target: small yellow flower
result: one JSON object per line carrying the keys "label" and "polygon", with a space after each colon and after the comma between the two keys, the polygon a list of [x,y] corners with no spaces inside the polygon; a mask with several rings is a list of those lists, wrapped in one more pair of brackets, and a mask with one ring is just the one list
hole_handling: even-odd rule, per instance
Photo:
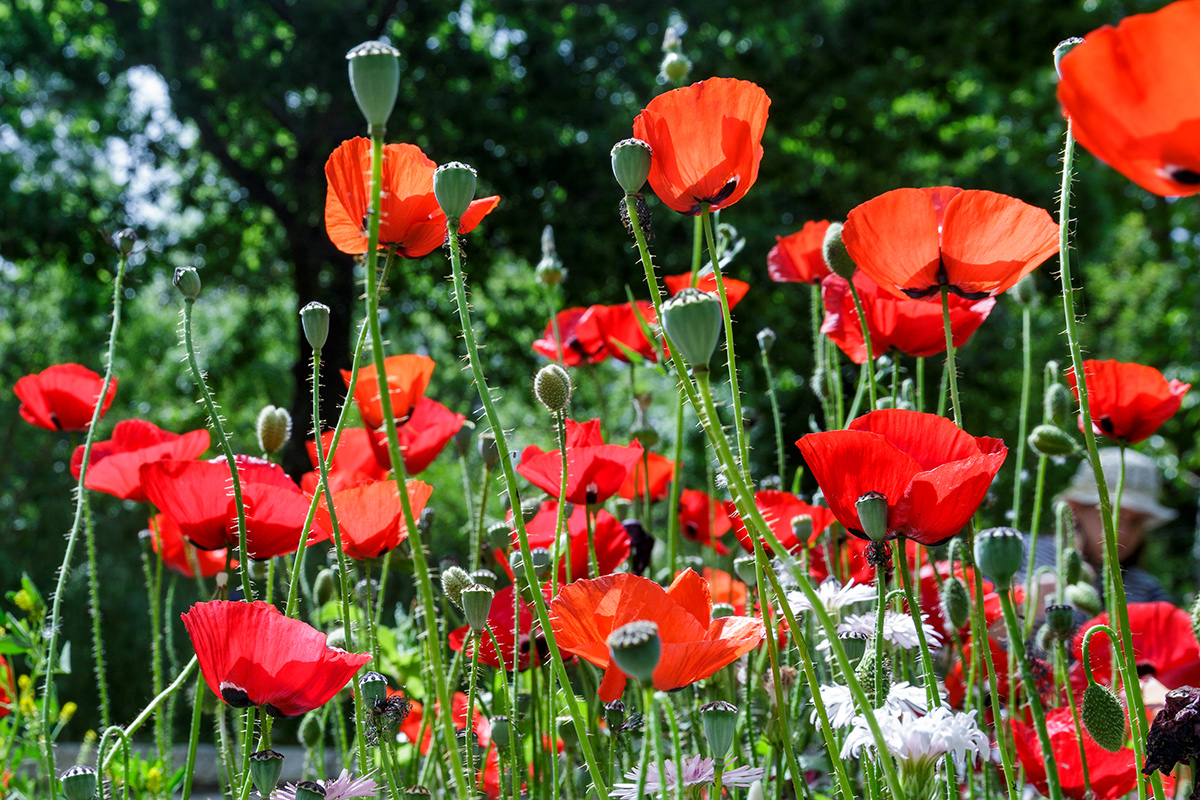
{"label": "small yellow flower", "polygon": [[26,716],[31,716],[36,712],[36,707],[32,696],[27,695],[20,697],[19,706],[22,714]]}
{"label": "small yellow flower", "polygon": [[23,611],[27,613],[31,611],[35,606],[33,598],[27,590],[23,589],[15,594],[13,598],[14,603]]}
{"label": "small yellow flower", "polygon": [[60,711],[58,719],[60,724],[67,724],[77,711],[77,703],[69,701],[64,703]]}
{"label": "small yellow flower", "polygon": [[23,692],[29,689],[31,682],[30,676],[26,674],[23,674],[18,677],[17,681],[19,689]]}
{"label": "small yellow flower", "polygon": [[146,772],[145,785],[147,790],[151,793],[156,794],[161,791],[163,782],[161,769],[157,766],[153,766]]}

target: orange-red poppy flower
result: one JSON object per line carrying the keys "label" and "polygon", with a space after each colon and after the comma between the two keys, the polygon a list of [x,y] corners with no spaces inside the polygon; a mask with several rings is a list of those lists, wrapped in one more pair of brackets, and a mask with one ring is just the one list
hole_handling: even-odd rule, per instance
{"label": "orange-red poppy flower", "polygon": [[653,148],[649,183],[660,200],[675,211],[689,215],[697,215],[706,203],[713,211],[731,206],[743,197],[756,180],[763,152],[761,142],[765,129],[770,101],[765,92],[754,83],[730,78],[712,78],[692,85],[666,92],[650,102],[633,123],[634,136],[648,143]]}
{"label": "orange-red poppy flower", "polygon": [[[920,300],[898,298],[882,289],[861,270],[853,276],[867,322],[873,356],[878,357],[893,348],[906,355],[918,357],[932,356],[945,351],[945,338],[941,302],[930,299]],[[867,359],[867,350],[860,321],[848,281],[832,273],[822,281],[822,299],[826,314],[820,331],[829,337],[854,363],[863,364]],[[952,335],[955,347],[961,347],[987,318],[996,302],[995,298],[971,300],[952,295],[949,302]]]}
{"label": "orange-red poppy flower", "polygon": [[1073,124],[1075,136],[1083,147],[1145,189],[1162,196],[1192,195],[1200,191],[1200,99],[1196,92],[1196,76],[1200,74],[1200,2],[1174,2],[1159,11],[1127,17],[1116,27],[1106,26],[1094,31],[1062,58],[1058,97]]}
{"label": "orange-red poppy flower", "polygon": [[[427,754],[432,742],[432,729],[436,722],[431,720],[429,724],[425,724],[422,703],[411,699],[409,713],[400,727],[400,731],[410,743],[417,744],[422,755]],[[490,722],[477,702],[473,710],[471,727],[481,746],[486,748],[490,743]],[[468,697],[464,692],[456,692],[452,701],[452,720],[456,730],[466,729]],[[435,718],[441,714],[440,703],[435,702]],[[420,734],[424,727],[424,735]]]}
{"label": "orange-red poppy flower", "polygon": [[[836,551],[830,545],[822,544],[812,547],[809,554],[809,575],[819,583],[832,575],[846,581],[852,580],[860,584],[873,583],[875,579],[875,570],[866,559],[866,552],[869,543],[855,536],[848,536],[839,532],[839,541]],[[830,561],[836,552],[836,563],[831,565]],[[837,568],[831,570],[832,565]]]}
{"label": "orange-red poppy flower", "polygon": [[[376,558],[393,549],[408,537],[408,532],[403,515],[400,495],[395,480],[382,480],[334,493],[334,507],[345,553],[352,558],[361,559]],[[406,487],[414,518],[422,512],[432,492],[432,487],[422,481],[408,480]],[[322,494],[314,521],[327,531],[334,531],[327,500]]]}
{"label": "orange-red poppy flower", "polygon": [[[1131,444],[1142,441],[1151,435],[1180,408],[1183,396],[1191,386],[1176,380],[1168,381],[1159,371],[1151,367],[1135,363],[1124,363],[1113,360],[1085,360],[1084,365],[1093,430],[1118,441]],[[1074,368],[1067,371],[1067,379],[1077,400],[1079,396]],[[1081,415],[1079,421],[1080,429],[1083,424]]]}
{"label": "orange-red poppy flower", "polygon": [[1005,292],[1057,251],[1059,230],[1047,211],[995,192],[938,187],[921,189],[904,188],[890,191],[852,209],[843,229],[843,241],[854,263],[883,289],[899,297],[921,298],[937,294],[943,285],[966,299],[980,299]]}
{"label": "orange-red poppy flower", "polygon": [[551,622],[559,647],[605,670],[597,695],[606,703],[621,697],[627,677],[609,658],[608,637],[615,629],[637,620],[649,620],[657,623],[662,646],[661,658],[652,678],[656,689],[669,690],[683,687],[708,677],[759,645],[765,632],[762,621],[751,617],[729,617],[713,620],[711,616],[712,600],[708,582],[690,569],[681,573],[667,590],[649,579],[625,573],[575,582],[563,588],[551,604]]}
{"label": "orange-red poppy flower", "polygon": [[[600,428],[600,420],[594,419],[582,424],[571,420],[566,422],[567,466],[568,475],[566,501],[577,504],[593,504],[601,502],[616,494],[635,465],[642,457],[643,449],[636,439],[627,446],[604,444]],[[545,452],[532,444],[523,451],[518,471],[522,476],[554,498],[558,498],[561,488],[562,466],[560,450]]]}
{"label": "orange-red poppy flower", "polygon": [[[13,388],[14,393],[21,402],[18,411],[21,417],[35,426],[55,431],[86,431],[89,427],[103,383],[103,378],[91,370],[73,362],[50,366],[41,372],[25,376],[17,380]],[[111,381],[101,411],[101,417],[108,410],[115,396],[118,380],[114,377]]]}
{"label": "orange-red poppy flower", "polygon": [[658,319],[652,303],[638,300],[636,308],[629,303],[591,306],[578,322],[574,330],[578,342],[603,342],[608,355],[620,361],[628,363],[632,360],[628,351],[632,351],[646,361],[657,361],[657,352],[653,343],[646,337],[642,323],[652,327]]}
{"label": "orange-red poppy flower", "polygon": [[[120,499],[138,502],[148,502],[141,484],[139,471],[141,464],[165,458],[184,460],[196,458],[209,447],[209,434],[207,430],[199,430],[180,435],[165,431],[145,420],[134,419],[118,422],[114,428],[111,439],[93,443],[85,487],[112,495]],[[76,448],[71,461],[71,472],[76,479],[80,474],[84,452],[84,445]]]}
{"label": "orange-red poppy flower", "polygon": [[[691,287],[710,294],[718,295],[718,290],[714,273],[710,270],[704,270],[693,287],[691,272],[675,275],[665,275],[664,279],[668,292],[674,295],[686,288]],[[723,278],[729,308],[733,309],[745,296],[749,290],[749,283],[727,277]]]}
{"label": "orange-red poppy flower", "polygon": [[[209,551],[198,549],[184,539],[178,526],[165,514],[157,514],[149,521],[147,530],[142,535],[149,535],[152,549],[167,567],[186,577],[195,577],[198,572],[201,577],[210,578],[225,569],[226,548]],[[239,562],[234,558],[231,563],[231,568],[236,568]]]}
{"label": "orange-red poppy flower", "polygon": [[[827,508],[808,504],[792,493],[778,490],[764,490],[755,493],[755,503],[774,535],[790,553],[805,544],[812,544],[816,539],[834,520],[834,514]],[[753,552],[753,544],[747,528],[731,504],[730,514],[735,536],[747,552]],[[796,538],[792,523],[795,518],[808,515],[812,520],[812,532],[807,542],[801,542]],[[764,538],[762,544],[769,554],[771,550]]]}
{"label": "orange-red poppy flower", "polygon": [[[445,242],[447,221],[433,193],[433,175],[438,166],[417,147],[409,144],[390,144],[383,147],[380,232],[379,245],[408,258],[418,258],[430,253]],[[370,139],[359,137],[342,143],[328,159],[325,169],[328,185],[325,212],[326,229],[332,243],[345,254],[361,254],[367,252],[368,238],[367,232],[370,195]],[[458,233],[469,233],[499,202],[499,197],[491,196],[473,201],[461,220]]]}
{"label": "orange-red poppy flower", "polygon": [[826,220],[806,222],[801,230],[784,237],[776,237],[777,243],[770,251],[767,258],[769,275],[772,280],[778,282],[797,282],[820,284],[826,276],[831,274],[825,261],[823,253],[824,239],[830,222]]}
{"label": "orange-red poppy flower", "polygon": [[[334,431],[323,432],[321,439],[328,470],[331,490],[335,493],[360,485],[385,479],[389,470],[378,462],[372,439],[379,435],[362,428],[345,428],[341,434],[336,452],[330,453]],[[300,484],[303,491],[312,496],[321,490],[316,440],[307,440],[306,447],[313,470],[303,475]]]}
{"label": "orange-red poppy flower", "polygon": [[676,472],[676,465],[674,461],[654,452],[645,452],[643,460],[639,460],[622,485],[618,493],[623,498],[628,500],[643,499],[647,494],[647,482],[649,485],[649,496],[652,501],[660,501],[667,496],[668,487]]}
{"label": "orange-red poppy flower", "polygon": [[735,516],[732,503],[717,500],[706,493],[698,490],[685,489],[681,492],[678,513],[681,533],[684,537],[701,545],[711,547],[718,555],[727,555],[730,549],[720,540],[732,527],[731,517]]}
{"label": "orange-red poppy flower", "polygon": [[[1153,677],[1168,689],[1200,685],[1200,646],[1193,631],[1190,613],[1167,602],[1160,601],[1148,603],[1134,603],[1127,605],[1133,647],[1138,674],[1142,678]],[[1108,637],[1102,633],[1093,636],[1088,647],[1093,675],[1098,682],[1111,684],[1112,654]],[[1088,630],[1101,624],[1110,624],[1108,614],[1104,612],[1080,626],[1072,643],[1072,653],[1077,661],[1082,662],[1082,643]]]}
{"label": "orange-red poppy flower", "polygon": [[730,573],[709,567],[704,567],[702,571],[703,578],[709,583],[713,603],[725,603],[732,606],[736,615],[741,615],[745,614],[748,595],[748,589],[745,583],[733,577]]}
{"label": "orange-red poppy flower", "polygon": [[[451,411],[442,404],[427,397],[421,397],[417,402],[408,420],[397,432],[406,471],[409,476],[415,476],[424,471],[441,452],[462,426],[465,421],[465,416]],[[387,470],[392,467],[385,430],[370,432],[370,440],[378,463]]]}
{"label": "orange-red poppy flower", "polygon": [[[411,416],[427,387],[435,365],[432,359],[422,355],[407,354],[392,356],[384,359],[392,411],[398,425],[403,425]],[[359,370],[354,396],[365,426],[374,431],[384,426],[376,365],[372,364]],[[346,386],[350,385],[352,373],[342,369],[341,373]]]}

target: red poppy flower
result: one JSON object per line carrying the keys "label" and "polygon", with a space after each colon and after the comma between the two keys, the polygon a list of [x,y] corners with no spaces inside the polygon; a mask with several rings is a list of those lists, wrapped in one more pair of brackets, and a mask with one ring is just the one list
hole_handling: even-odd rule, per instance
{"label": "red poppy flower", "polygon": [[[432,725],[437,724],[434,720],[428,725],[424,725],[423,705],[419,702],[410,700],[410,710],[399,731],[414,745],[420,737],[418,748],[422,755],[429,753],[432,737]],[[487,747],[490,743],[490,723],[477,702],[472,714],[472,729],[482,747]],[[456,692],[452,701],[452,720],[456,730],[466,729],[467,721],[467,709],[469,698],[465,693]],[[441,714],[440,703],[435,702],[435,718]],[[423,725],[425,729],[423,737],[421,733]]]}
{"label": "red poppy flower", "polygon": [[[627,446],[604,444],[600,429],[600,420],[595,419],[582,424],[567,419],[567,467],[568,475],[566,501],[577,504],[595,504],[605,501],[619,490],[629,473],[642,456],[643,449],[636,439]],[[517,471],[528,480],[554,498],[558,498],[561,487],[562,466],[560,450],[545,452],[532,444],[524,450]]]}
{"label": "red poppy flower", "polygon": [[[973,656],[973,642],[966,640],[963,645],[960,659],[955,662],[947,674],[945,681],[948,704],[954,708],[964,708],[966,681],[963,672],[969,672]],[[998,686],[1000,699],[1007,703],[1010,685],[1008,670],[1008,651],[989,635],[988,641]],[[983,671],[975,678],[981,682],[987,684],[986,666],[980,666]]]}
{"label": "red poppy flower", "polygon": [[866,555],[868,543],[860,538],[852,536],[847,537],[839,533],[837,555],[840,562],[838,569],[830,571],[829,556],[833,549],[823,543],[812,548],[809,555],[809,575],[819,582],[831,576],[840,577],[845,581],[853,580],[860,584],[874,583],[876,570],[868,562]]}
{"label": "red poppy flower", "polygon": [[[608,358],[609,353],[598,326],[589,322],[581,328],[579,323],[589,316],[594,306],[586,308],[580,307],[570,308],[560,312],[556,316],[559,334],[562,338],[562,355],[564,366],[577,366],[587,363],[599,363]],[[535,352],[553,361],[559,360],[558,340],[555,335],[554,322],[548,322],[542,338],[534,341],[532,347]]]}
{"label": "red poppy flower", "polygon": [[[631,547],[630,537],[624,526],[613,515],[602,509],[597,509],[593,514],[593,535],[600,575],[610,574],[629,558]],[[585,505],[576,505],[566,520],[566,526],[569,536],[569,550],[571,558],[571,578],[596,577],[590,574],[590,559]],[[531,548],[545,548],[552,551],[557,521],[558,501],[544,501],[538,512],[525,526]],[[567,580],[566,561],[566,552],[560,558],[559,578],[563,582]],[[512,533],[512,542],[515,548],[518,541],[515,529]],[[511,511],[508,518],[511,524]]]}
{"label": "red poppy flower", "polygon": [[[646,496],[647,476],[649,476],[649,494],[651,501],[656,502],[666,498],[669,485],[675,474],[676,466],[672,460],[653,452],[645,452],[643,460],[639,460],[622,485],[618,493],[623,498],[629,500],[641,499]],[[647,471],[646,462],[650,465]]]}
{"label": "red poppy flower", "polygon": [[[1151,435],[1180,408],[1183,396],[1191,386],[1176,380],[1168,381],[1158,370],[1141,364],[1092,359],[1084,361],[1090,409],[1094,432],[1128,444],[1140,442]],[[1067,370],[1068,381],[1077,401],[1079,397],[1074,368]],[[1079,421],[1081,431],[1083,423],[1081,414]]]}
{"label": "red poppy flower", "polygon": [[[73,363],[52,365],[39,373],[28,375],[18,379],[12,390],[21,402],[18,410],[21,417],[35,426],[54,431],[86,431],[89,427],[103,383],[103,378],[86,367]],[[115,396],[118,382],[115,376],[111,381],[101,411],[101,417],[108,410]]]}
{"label": "red poppy flower", "polygon": [[[336,452],[330,453],[334,432],[329,430],[322,434],[322,445],[327,463],[331,488],[334,493],[360,485],[385,479],[389,470],[378,462],[372,439],[377,435],[363,428],[345,428],[341,434]],[[301,489],[310,496],[321,490],[319,468],[302,475]],[[315,440],[307,440],[306,447],[313,468],[319,467]]]}
{"label": "red poppy flower", "polygon": [[835,516],[849,532],[866,539],[858,518],[856,502],[868,492],[879,492],[887,499],[889,539],[900,533],[924,545],[939,545],[959,532],[978,508],[1008,452],[1002,440],[968,435],[945,417],[898,409],[874,411],[853,421],[848,430],[809,434],[796,442]]}
{"label": "red poppy flower", "polygon": [[[718,295],[718,290],[714,273],[709,269],[702,272],[694,287],[692,283],[692,272],[675,275],[665,275],[664,280],[668,291],[672,296],[686,288],[691,287],[710,294]],[[731,310],[744,298],[750,287],[748,283],[727,277],[723,277],[728,305]]]}
{"label": "red poppy flower", "polygon": [[823,251],[825,235],[831,222],[824,220],[806,222],[801,230],[784,237],[776,237],[777,243],[768,254],[767,260],[769,277],[775,282],[797,282],[820,284],[824,277],[831,274],[824,259]]}
{"label": "red poppy flower", "polygon": [[[394,480],[383,480],[336,492],[333,497],[344,552],[353,559],[377,558],[399,545],[408,535],[398,488]],[[422,481],[410,480],[406,486],[414,518],[424,510],[433,488]],[[315,523],[328,531],[333,531],[327,500],[322,494],[316,513]]]}
{"label": "red poppy flower", "polygon": [[763,152],[761,142],[766,124],[770,100],[760,87],[750,82],[727,78],[712,78],[692,85],[666,92],[651,101],[633,122],[633,135],[651,146],[652,158],[649,183],[660,200],[677,212],[695,216],[706,203],[713,211],[731,206],[745,195],[756,180]]}
{"label": "red poppy flower", "polygon": [[[437,166],[418,147],[408,144],[390,144],[383,147],[381,212],[379,242],[380,248],[389,248],[407,258],[419,258],[430,253],[445,242],[447,221],[433,193],[433,176]],[[330,155],[325,168],[328,185],[325,213],[326,230],[333,244],[345,254],[366,253],[368,242],[367,227],[370,196],[370,140],[359,137],[344,142]],[[500,197],[492,196],[473,201],[461,221],[458,234],[470,233],[496,206]]]}
{"label": "red poppy flower", "polygon": [[[1046,710],[1046,725],[1058,770],[1058,776],[1064,795],[1071,800],[1115,800],[1137,789],[1137,770],[1134,751],[1128,747],[1114,753],[1105,750],[1083,729],[1083,741],[1092,793],[1086,792],[1082,765],[1080,761],[1079,736],[1069,707],[1064,706]],[[1049,797],[1045,763],[1035,725],[1011,718],[1010,723],[1014,736],[1016,751],[1028,779],[1044,797]]]}
{"label": "red poppy flower", "polygon": [[745,583],[734,578],[730,573],[709,567],[703,567],[702,575],[709,585],[713,603],[724,603],[732,606],[736,615],[744,615],[746,611],[748,589]]}
{"label": "red poppy flower", "polygon": [[921,189],[895,189],[852,209],[843,230],[843,241],[854,263],[882,289],[900,297],[921,298],[937,294],[942,286],[967,299],[979,299],[1004,293],[1058,250],[1058,227],[1045,210],[1030,206],[1014,198],[992,192],[944,187]]}
{"label": "red poppy flower", "polygon": [[369,654],[351,653],[328,646],[325,634],[303,622],[283,615],[275,606],[262,602],[211,601],[197,604],[181,616],[195,649],[202,674],[208,687],[232,707],[262,706],[272,716],[298,716],[323,705],[348,683],[359,668],[372,659]]}
{"label": "red poppy flower", "polygon": [[1075,135],[1083,147],[1148,191],[1165,196],[1191,195],[1200,192],[1200,99],[1196,97],[1194,76],[1200,73],[1200,54],[1195,45],[1200,32],[1200,6],[1194,2],[1175,2],[1156,12],[1126,17],[1117,27],[1105,26],[1087,35],[1084,42],[1065,55],[1060,64],[1062,75],[1057,96],[1072,122]]}
{"label": "red poppy flower", "polygon": [[642,327],[642,320],[650,327],[658,320],[653,305],[648,301],[637,301],[636,311],[630,303],[611,305],[593,305],[580,319],[575,328],[575,335],[580,341],[603,342],[608,355],[620,361],[629,363],[631,359],[628,350],[637,353],[642,359],[653,362],[657,360],[657,352],[653,344],[646,336]]}
{"label": "red poppy flower", "polygon": [[[392,412],[399,426],[406,423],[426,390],[435,364],[426,356],[407,354],[388,357],[385,362]],[[359,370],[354,397],[364,424],[368,429],[377,430],[384,426],[376,366],[372,364]],[[341,370],[346,387],[350,386],[352,374],[347,370]]]}
{"label": "red poppy flower", "polygon": [[[900,299],[881,289],[862,271],[855,273],[854,280],[867,321],[873,356],[878,357],[893,348],[909,356],[928,357],[946,351],[941,302],[931,300]],[[860,321],[848,281],[831,273],[822,283],[822,298],[826,316],[821,329],[855,364],[863,364],[868,358]],[[995,298],[968,300],[953,295],[949,300],[952,336],[955,347],[961,347],[987,318],[996,302]]]}
{"label": "red poppy flower", "polygon": [[[1129,603],[1128,612],[1133,646],[1139,677],[1152,676],[1168,689],[1175,689],[1187,685],[1200,685],[1200,646],[1193,631],[1189,613],[1167,602]],[[1089,648],[1093,675],[1098,682],[1111,684],[1111,651],[1107,635],[1097,634],[1092,637]],[[1072,646],[1076,661],[1082,662],[1082,645],[1085,632],[1098,625],[1109,624],[1106,611],[1082,625],[1076,633]]]}
{"label": "red poppy flower", "polygon": [[614,664],[610,664],[607,639],[613,630],[636,620],[649,620],[657,623],[662,644],[662,655],[653,677],[654,687],[660,690],[676,689],[706,678],[759,645],[765,633],[762,620],[748,617],[711,618],[712,601],[708,583],[690,568],[678,576],[667,590],[651,580],[626,573],[575,582],[563,588],[551,604],[551,623],[560,647],[606,670],[597,694],[603,702],[611,702],[622,694],[627,676]]}
{"label": "red poppy flower", "polygon": [[[4,657],[0,654],[0,718],[7,716],[11,713],[13,700],[16,690],[12,668]],[[3,785],[7,786],[7,779]]]}
{"label": "red poppy flower", "polygon": [[[196,458],[208,448],[210,440],[208,430],[199,430],[180,435],[164,431],[148,421],[135,419],[117,422],[110,440],[93,443],[85,486],[89,489],[110,494],[120,499],[146,503],[148,499],[142,487],[139,469],[142,464],[161,459],[187,460]],[[71,474],[77,479],[82,465],[84,446],[80,445],[74,452],[71,463]]]}
{"label": "red poppy flower", "polygon": [[[776,490],[763,490],[755,493],[755,503],[777,539],[790,553],[804,544],[797,540],[792,527],[792,521],[797,517],[808,515],[814,523],[808,545],[834,521],[834,514],[827,508],[809,505],[792,493]],[[744,523],[734,510],[730,512],[734,533],[742,547],[748,552],[753,552],[753,543]],[[762,545],[770,552],[767,542],[763,539]]]}
{"label": "red poppy flower", "polygon": [[[514,647],[514,616],[513,587],[510,585],[498,590],[493,597],[487,620],[488,626],[500,648],[499,654],[489,634],[481,638],[480,661],[490,667],[512,672],[515,654],[518,671],[524,671],[533,664],[532,656],[536,653],[540,662],[545,653],[541,646],[540,631],[536,642],[533,635],[534,615],[529,604],[522,598],[519,602],[519,636]],[[469,626],[463,626],[449,633],[449,645],[456,653],[467,647],[466,656],[474,657],[470,642],[472,634]]]}
{"label": "red poppy flower", "polygon": [[[210,550],[238,546],[238,528],[235,502],[231,492],[231,476],[225,457],[206,461],[160,460],[141,465],[140,472],[142,485],[150,501],[172,519],[184,536],[200,549]],[[260,560],[294,552],[301,540],[301,532],[311,501],[280,467],[263,459],[240,455],[236,459],[246,516],[247,556]],[[307,545],[328,539],[328,532],[314,523],[309,532]]]}
{"label": "red poppy flower", "polygon": [[711,547],[718,554],[727,555],[730,549],[720,540],[732,528],[731,518],[734,514],[732,504],[716,500],[703,491],[686,489],[681,492],[678,511],[681,534],[685,537],[703,546]]}
{"label": "red poppy flower", "polygon": [[[406,471],[409,476],[418,475],[426,469],[461,428],[466,416],[452,412],[442,404],[427,397],[421,397],[417,402],[408,420],[397,432]],[[390,471],[391,463],[385,430],[369,432],[369,439],[378,463]]]}
{"label": "red poppy flower", "polygon": [[[225,569],[226,549],[208,551],[199,549],[185,540],[178,526],[164,514],[157,514],[148,522],[148,531],[152,549],[168,568],[186,577],[195,577],[198,571],[200,576],[204,578],[212,577]],[[234,558],[231,562],[231,568],[236,568],[239,562]]]}

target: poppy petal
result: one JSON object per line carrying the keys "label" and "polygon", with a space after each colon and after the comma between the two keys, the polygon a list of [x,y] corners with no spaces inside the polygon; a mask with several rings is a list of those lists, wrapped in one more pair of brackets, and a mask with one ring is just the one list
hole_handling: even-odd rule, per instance
{"label": "poppy petal", "polygon": [[949,202],[942,231],[941,251],[948,284],[965,296],[985,294],[992,296],[1003,293],[1058,251],[1059,228],[1046,211],[1005,195],[992,192],[972,190],[960,193]]}
{"label": "poppy petal", "polygon": [[940,263],[940,240],[937,210],[929,192],[920,189],[902,188],[887,192],[860,205],[850,211],[842,232],[843,242],[853,262],[882,289],[900,298],[909,298],[905,291],[919,294],[937,286]]}

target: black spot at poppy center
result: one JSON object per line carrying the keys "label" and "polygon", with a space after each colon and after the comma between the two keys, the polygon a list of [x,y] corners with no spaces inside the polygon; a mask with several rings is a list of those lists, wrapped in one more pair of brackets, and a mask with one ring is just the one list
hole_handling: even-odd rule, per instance
{"label": "black spot at poppy center", "polygon": [[221,687],[221,695],[224,701],[229,705],[235,708],[243,708],[247,707],[251,704],[248,695],[245,690],[235,686],[230,686]]}
{"label": "black spot at poppy center", "polygon": [[1173,170],[1169,173],[1171,178],[1175,181],[1182,184],[1194,186],[1195,185],[1200,185],[1200,172],[1184,168],[1178,168]]}

